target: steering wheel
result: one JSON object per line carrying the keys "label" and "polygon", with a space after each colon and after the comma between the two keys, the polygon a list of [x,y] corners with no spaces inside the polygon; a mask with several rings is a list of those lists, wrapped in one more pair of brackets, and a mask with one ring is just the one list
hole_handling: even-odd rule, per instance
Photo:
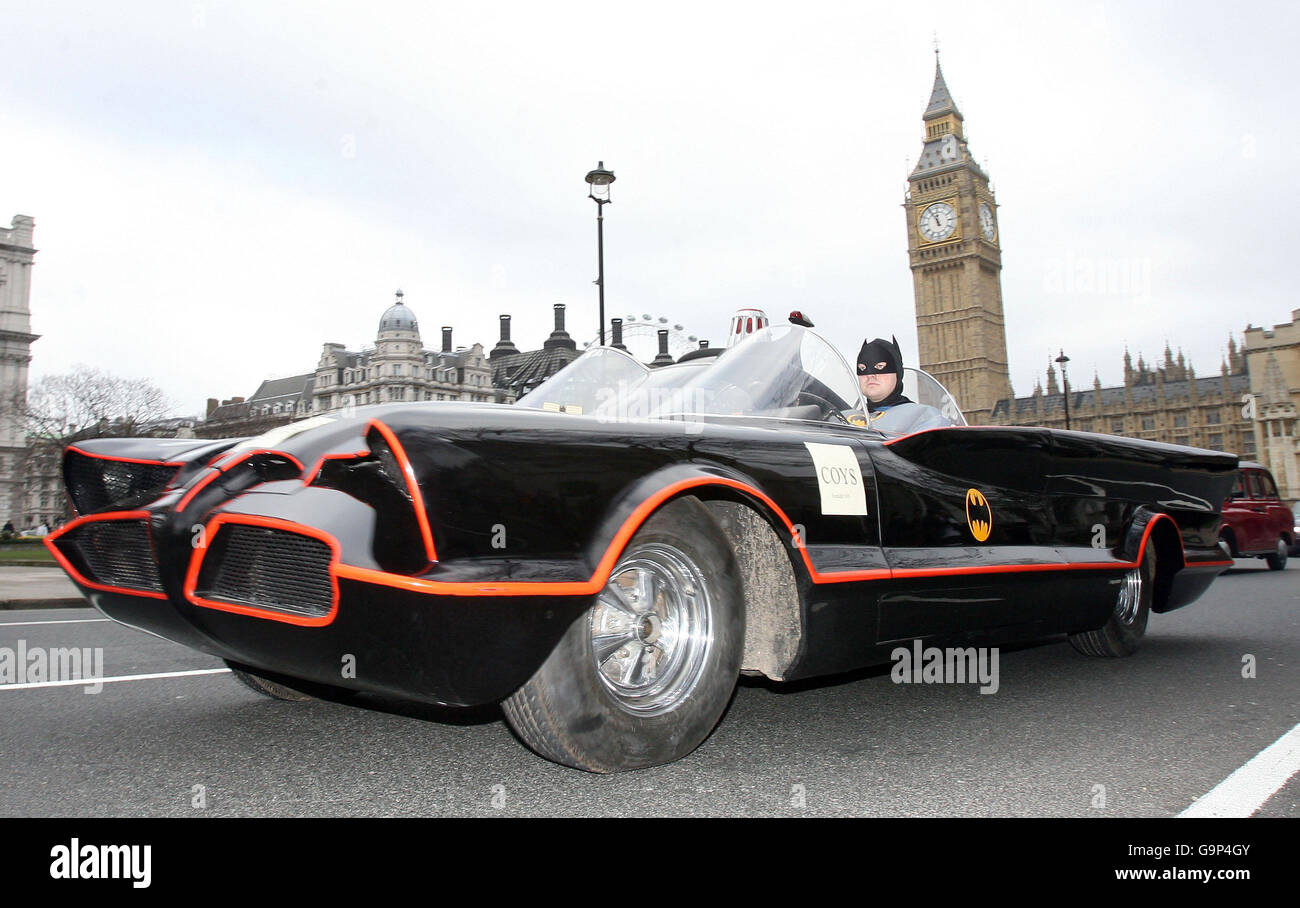
{"label": "steering wheel", "polygon": [[824,420],[837,420],[841,422],[849,423],[840,410],[824,398],[805,390],[799,393],[795,401],[795,406],[812,405],[819,407],[820,417]]}

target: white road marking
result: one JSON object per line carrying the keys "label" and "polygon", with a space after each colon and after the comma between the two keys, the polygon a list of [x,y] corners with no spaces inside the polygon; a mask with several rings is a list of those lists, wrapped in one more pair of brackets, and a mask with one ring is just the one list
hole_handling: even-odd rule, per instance
{"label": "white road marking", "polygon": [[1177,816],[1186,818],[1209,817],[1249,817],[1261,808],[1268,799],[1286,784],[1288,780],[1300,770],[1300,725],[1298,725],[1262,751]]}
{"label": "white road marking", "polygon": [[19,622],[0,622],[0,627],[9,626],[22,626],[54,624],[109,622],[111,619],[104,618],[96,618],[94,619],[75,619]]}
{"label": "white road marking", "polygon": [[78,679],[7,684],[0,683],[0,691],[62,686],[87,686],[126,681],[147,680],[224,673],[230,672],[230,668],[215,668],[217,669],[195,670],[110,677],[89,677]]}

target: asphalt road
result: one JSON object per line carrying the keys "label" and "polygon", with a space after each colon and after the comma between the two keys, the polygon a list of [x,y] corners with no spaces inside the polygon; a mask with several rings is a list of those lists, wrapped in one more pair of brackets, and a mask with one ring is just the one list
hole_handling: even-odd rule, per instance
{"label": "asphalt road", "polygon": [[[887,668],[825,682],[784,686],[745,680],[721,725],[703,747],[677,764],[614,776],[593,776],[546,763],[517,743],[495,709],[459,712],[363,695],[346,704],[330,702],[288,703],[262,698],[223,673],[108,683],[94,695],[77,686],[0,690],[0,816],[570,816],[1174,816],[1300,721],[1300,563],[1280,573],[1243,559],[1196,604],[1169,615],[1153,615],[1142,651],[1130,659],[1104,660],[1079,656],[1060,638],[1000,652],[1000,688],[984,696],[973,686],[894,684]],[[0,647],[102,647],[104,677],[221,668],[219,661],[111,622],[86,609],[0,612]],[[1300,775],[1268,802],[1259,815],[1300,817]],[[1243,656],[1255,657],[1256,678],[1242,678]]]}

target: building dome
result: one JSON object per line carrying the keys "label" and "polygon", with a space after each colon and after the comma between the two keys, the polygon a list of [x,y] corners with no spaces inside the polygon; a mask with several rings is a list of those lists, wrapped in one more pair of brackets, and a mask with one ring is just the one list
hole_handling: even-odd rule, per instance
{"label": "building dome", "polygon": [[402,291],[397,290],[397,302],[386,310],[381,318],[379,326],[379,332],[396,331],[413,331],[418,333],[418,322],[413,312],[404,304]]}

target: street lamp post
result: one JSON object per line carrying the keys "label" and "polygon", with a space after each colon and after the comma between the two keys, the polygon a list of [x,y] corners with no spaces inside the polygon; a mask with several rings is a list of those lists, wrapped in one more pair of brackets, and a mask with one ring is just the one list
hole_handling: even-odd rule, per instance
{"label": "street lamp post", "polygon": [[598,278],[596,282],[599,290],[599,342],[602,347],[605,343],[605,287],[603,263],[603,205],[611,203],[610,188],[615,179],[614,172],[604,169],[603,161],[599,161],[597,168],[589,172],[585,178],[590,187],[589,196],[598,206],[597,224],[598,228]]}
{"label": "street lamp post", "polygon": [[1071,359],[1061,351],[1059,357],[1054,361],[1059,364],[1061,369],[1064,393],[1064,401],[1065,429],[1070,430],[1069,393],[1068,375],[1066,369],[1066,365]]}

